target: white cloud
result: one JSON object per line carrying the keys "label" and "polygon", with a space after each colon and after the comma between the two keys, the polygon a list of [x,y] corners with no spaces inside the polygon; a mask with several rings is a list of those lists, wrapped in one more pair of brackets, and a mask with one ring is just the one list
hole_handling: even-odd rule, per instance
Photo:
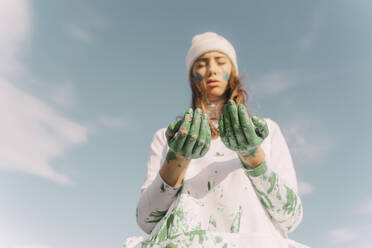
{"label": "white cloud", "polygon": [[330,137],[327,130],[314,118],[310,118],[303,115],[299,114],[294,116],[289,119],[284,123],[280,125],[291,153],[294,159],[301,163],[318,163],[324,159],[330,151],[332,147],[332,137]]}
{"label": "white cloud", "polygon": [[354,209],[354,212],[362,214],[372,214],[372,198],[370,198],[368,199],[364,201],[363,201],[357,205],[356,206]]}
{"label": "white cloud", "polygon": [[311,184],[307,182],[301,181],[298,182],[299,194],[302,196],[311,194],[314,190],[314,186]]}
{"label": "white cloud", "polygon": [[360,235],[358,233],[351,229],[347,228],[336,228],[338,229],[331,230],[327,235],[327,240],[330,245],[340,245],[354,240],[358,238],[359,238]]}
{"label": "white cloud", "polygon": [[70,120],[61,116],[43,101],[17,88],[10,83],[4,80],[0,80],[0,113],[2,113],[0,125],[0,164],[0,169],[4,169],[24,172],[41,176],[59,183],[69,183],[69,178],[61,173],[54,170],[51,165],[52,160],[62,156],[66,150],[73,145],[77,145],[86,141],[88,132],[86,128]]}
{"label": "white cloud", "polygon": [[0,14],[1,18],[0,25],[0,32],[1,36],[0,41],[0,76],[7,76],[14,75],[23,70],[23,65],[19,61],[22,50],[30,36],[31,30],[31,21],[29,1],[25,0],[2,0],[0,3]]}
{"label": "white cloud", "polygon": [[322,8],[318,6],[316,6],[314,11],[308,22],[306,33],[301,37],[299,42],[299,46],[301,50],[306,50],[310,48],[315,42],[318,36],[318,34],[322,19],[322,15],[321,12]]}
{"label": "white cloud", "polygon": [[106,116],[102,116],[101,118],[100,116],[99,122],[102,126],[106,127],[119,128],[125,128],[129,126],[130,124],[130,122],[122,117]]}
{"label": "white cloud", "polygon": [[31,245],[19,245],[21,246],[17,245],[12,247],[13,248],[50,248],[50,246],[43,244],[33,244]]}
{"label": "white cloud", "polygon": [[93,40],[91,35],[89,32],[75,24],[68,24],[67,27],[68,31],[78,40],[84,43],[89,43]]}
{"label": "white cloud", "polygon": [[[28,74],[21,61],[22,52],[25,47],[25,43],[29,38],[31,31],[31,9],[27,0],[1,0],[0,5],[0,15],[2,19],[0,23],[0,111],[1,115],[0,128],[0,170],[6,170],[15,171],[37,175],[59,183],[67,184],[71,182],[68,176],[52,168],[52,161],[63,155],[68,148],[86,141],[88,129],[58,114],[49,104],[22,88],[32,88],[27,83],[33,81],[32,76]],[[51,94],[55,101],[61,104],[67,104],[62,100],[63,96],[72,99],[73,91],[71,86],[66,86],[55,94]],[[17,79],[23,83],[17,83],[23,86],[16,88]]]}
{"label": "white cloud", "polygon": [[287,72],[281,71],[274,71],[255,79],[247,78],[248,85],[249,91],[253,96],[260,96],[258,97],[267,96],[271,96],[276,95],[289,89],[295,86],[295,77],[294,73]]}
{"label": "white cloud", "polygon": [[75,91],[75,85],[68,81],[64,83],[57,85],[54,89],[49,92],[51,92],[49,95],[50,100],[57,104],[57,105],[70,108],[71,107],[73,107],[76,101]]}

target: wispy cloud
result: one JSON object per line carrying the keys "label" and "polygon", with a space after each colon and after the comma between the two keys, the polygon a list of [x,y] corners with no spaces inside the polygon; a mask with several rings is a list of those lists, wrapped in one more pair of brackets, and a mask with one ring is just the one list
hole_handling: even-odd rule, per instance
{"label": "wispy cloud", "polygon": [[73,145],[81,144],[86,141],[88,132],[86,128],[60,115],[47,104],[39,99],[17,88],[10,83],[4,80],[0,80],[0,111],[2,114],[2,120],[0,124],[0,163],[0,169],[14,170],[37,175],[44,177],[59,183],[69,183],[69,178],[61,173],[56,171],[52,168],[51,161],[63,155],[65,151]]}
{"label": "wispy cloud", "polygon": [[301,181],[298,182],[299,194],[302,196],[311,194],[314,190],[315,187],[311,184],[307,182]]}
{"label": "wispy cloud", "polygon": [[325,158],[332,148],[332,137],[328,135],[327,130],[314,118],[310,118],[304,115],[298,114],[292,117],[285,122],[280,125],[289,147],[292,157],[300,163],[318,163],[324,158]]}
{"label": "wispy cloud", "polygon": [[69,108],[74,106],[74,105],[76,101],[76,96],[75,92],[76,92],[75,86],[72,82],[68,81],[54,87],[54,89],[50,90],[49,99],[53,102],[60,106]]}
{"label": "wispy cloud", "polygon": [[256,96],[260,97],[276,95],[285,91],[295,86],[295,74],[290,72],[280,71],[273,71],[262,76],[258,78],[253,78],[247,77],[247,81],[249,90],[248,90],[254,97]]}
{"label": "wispy cloud", "polygon": [[372,198],[371,198],[364,200],[359,203],[354,207],[353,212],[361,214],[372,214]]}
{"label": "wispy cloud", "polygon": [[301,38],[300,36],[299,46],[301,50],[306,50],[313,46],[313,45],[318,37],[318,34],[322,19],[321,11],[322,9],[318,6],[316,6],[314,11],[312,15],[308,21],[306,32],[306,34],[305,32]]}
{"label": "wispy cloud", "polygon": [[88,43],[92,42],[93,38],[91,34],[86,30],[79,26],[75,24],[68,24],[67,27],[67,29],[72,36],[78,40],[84,43]]}
{"label": "wispy cloud", "polygon": [[[0,130],[0,169],[32,174],[43,177],[58,183],[66,184],[71,182],[68,176],[55,170],[52,166],[52,161],[60,157],[70,148],[86,141],[88,132],[87,128],[61,115],[47,103],[23,88],[31,87],[24,82],[34,81],[21,62],[21,57],[32,28],[31,11],[28,0],[2,0],[0,4],[0,14],[2,18],[0,25],[0,32],[1,36],[0,43],[0,111],[1,115]],[[62,98],[72,99],[73,91],[72,86],[65,86],[54,94],[51,94],[54,101],[60,104],[67,104]],[[15,78],[23,77],[21,87],[17,87]]]}
{"label": "wispy cloud", "polygon": [[99,124],[100,124],[105,127],[120,128],[127,128],[131,123],[129,120],[122,117],[106,116],[101,116],[99,119]]}
{"label": "wispy cloud", "polygon": [[17,246],[19,245],[11,247],[12,248],[51,248],[50,246],[43,244],[34,244],[30,245],[25,245]]}
{"label": "wispy cloud", "polygon": [[327,242],[331,245],[340,245],[354,240],[360,237],[360,235],[352,229],[348,228],[338,228],[330,231],[327,235]]}
{"label": "wispy cloud", "polygon": [[0,14],[1,18],[0,25],[0,32],[1,36],[0,41],[0,76],[8,76],[14,75],[23,70],[23,65],[19,61],[19,56],[21,55],[22,49],[27,43],[30,37],[31,24],[29,0],[2,0],[0,3]]}

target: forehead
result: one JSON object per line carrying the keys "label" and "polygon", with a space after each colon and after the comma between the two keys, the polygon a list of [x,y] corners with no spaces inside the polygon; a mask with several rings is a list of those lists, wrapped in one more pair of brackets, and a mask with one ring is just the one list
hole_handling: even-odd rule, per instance
{"label": "forehead", "polygon": [[198,57],[198,60],[203,59],[208,59],[220,57],[224,58],[228,58],[226,57],[228,56],[223,53],[218,51],[209,51],[203,54]]}

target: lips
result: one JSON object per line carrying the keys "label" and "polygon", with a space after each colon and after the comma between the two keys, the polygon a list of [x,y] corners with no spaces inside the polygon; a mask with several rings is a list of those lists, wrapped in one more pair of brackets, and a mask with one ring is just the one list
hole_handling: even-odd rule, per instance
{"label": "lips", "polygon": [[207,84],[214,84],[219,83],[219,81],[214,79],[209,79],[211,80],[207,80]]}

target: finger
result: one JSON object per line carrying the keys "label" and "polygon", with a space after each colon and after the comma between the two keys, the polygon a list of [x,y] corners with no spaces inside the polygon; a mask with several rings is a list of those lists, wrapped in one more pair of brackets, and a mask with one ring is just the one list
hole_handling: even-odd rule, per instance
{"label": "finger", "polygon": [[237,144],[236,139],[234,136],[231,124],[230,117],[228,109],[228,104],[225,104],[224,107],[223,115],[224,119],[225,135],[229,142],[230,146],[231,149],[235,149],[237,148]]}
{"label": "finger", "polygon": [[250,119],[245,106],[243,104],[239,104],[238,108],[239,120],[240,118],[240,123],[243,129],[243,133],[244,133],[247,140],[249,144],[252,144],[256,135],[255,132],[252,121]]}
{"label": "finger", "polygon": [[208,116],[206,118],[207,128],[207,132],[206,143],[203,148],[200,154],[201,157],[205,155],[208,151],[210,147],[211,139],[211,130],[209,125]]}
{"label": "finger", "polygon": [[185,113],[183,118],[182,123],[178,131],[175,135],[174,139],[171,140],[170,144],[170,148],[171,148],[177,153],[181,155],[183,146],[187,137],[191,124],[193,113],[193,112],[192,108],[189,108]]}
{"label": "finger", "polygon": [[208,128],[206,127],[210,124],[207,122],[207,118],[206,115],[208,114],[202,114],[201,117],[202,117],[201,122],[200,130],[197,139],[196,143],[194,145],[193,150],[192,152],[193,156],[200,157],[200,154],[206,142],[206,138],[208,133]]}
{"label": "finger", "polygon": [[179,121],[175,120],[177,121],[172,122],[168,127],[166,131],[166,137],[168,142],[172,139],[177,132],[182,123],[182,120],[177,120]]}
{"label": "finger", "polygon": [[220,114],[219,118],[218,122],[219,120],[219,133],[221,140],[226,146],[230,146],[230,144],[227,138],[226,137],[224,123],[224,119],[223,114]]}
{"label": "finger", "polygon": [[252,121],[256,127],[256,128],[258,132],[258,136],[259,136],[264,139],[268,136],[269,133],[268,126],[265,120],[262,118],[256,116],[252,116]]}
{"label": "finger", "polygon": [[183,147],[183,151],[186,156],[191,156],[193,148],[199,134],[200,127],[201,121],[201,116],[202,112],[200,108],[197,108],[194,113],[192,122],[190,130],[186,139],[185,143]]}
{"label": "finger", "polygon": [[236,142],[239,147],[239,148],[243,148],[248,144],[246,140],[245,136],[242,130],[241,125],[239,120],[237,108],[235,103],[233,100],[229,100],[228,103],[228,108],[230,116],[232,127],[233,132],[236,139]]}

